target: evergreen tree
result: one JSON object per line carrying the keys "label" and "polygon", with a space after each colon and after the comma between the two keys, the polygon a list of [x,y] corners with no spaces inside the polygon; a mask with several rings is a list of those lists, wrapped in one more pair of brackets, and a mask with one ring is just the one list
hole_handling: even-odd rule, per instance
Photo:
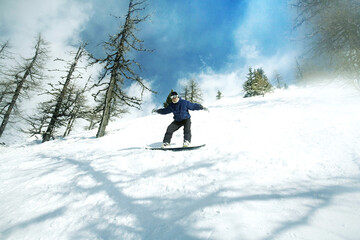
{"label": "evergreen tree", "polygon": [[191,102],[196,103],[202,103],[203,99],[202,98],[202,93],[200,88],[197,82],[193,79],[191,79],[188,86],[189,90],[189,96],[188,100]]}
{"label": "evergreen tree", "polygon": [[222,92],[221,94],[220,90],[217,91],[216,99],[219,100],[222,98]]}
{"label": "evergreen tree", "polygon": [[244,84],[243,83],[243,88],[245,92],[245,97],[250,97],[255,95],[253,89],[253,87],[252,86],[255,81],[254,76],[254,74],[252,69],[250,66],[249,71],[247,78],[247,82],[246,80]]}
{"label": "evergreen tree", "polygon": [[186,85],[183,90],[183,92],[181,96],[184,100],[189,100],[190,93],[189,86]]}
{"label": "evergreen tree", "polygon": [[250,97],[260,95],[264,96],[264,95],[272,89],[272,85],[269,82],[267,77],[264,72],[262,68],[255,69],[254,72],[250,67],[247,79],[243,85],[243,88],[245,92],[245,96],[243,97]]}
{"label": "evergreen tree", "polygon": [[171,102],[172,104],[171,95],[173,92],[174,92],[172,88],[171,90],[167,97],[165,103],[164,101],[163,105],[165,109]]}

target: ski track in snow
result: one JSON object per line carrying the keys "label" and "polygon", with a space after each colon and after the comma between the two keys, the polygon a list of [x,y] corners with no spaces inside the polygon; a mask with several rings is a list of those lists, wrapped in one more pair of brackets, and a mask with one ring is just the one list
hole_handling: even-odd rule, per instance
{"label": "ski track in snow", "polygon": [[[346,239],[357,240],[360,235],[360,96],[359,92],[317,88],[303,89],[296,88],[259,97],[245,99],[238,96],[228,97],[208,105],[210,112],[200,111],[191,112],[193,144],[207,143],[205,147],[194,151],[176,152],[146,150],[146,146],[160,144],[167,126],[172,120],[172,116],[151,115],[131,120],[126,119],[111,123],[106,136],[99,139],[94,138],[96,132],[92,131],[74,135],[65,139],[51,141],[43,144],[32,142],[6,147],[0,147],[0,209],[0,239],[254,239],[258,240],[283,239]],[[174,133],[173,142],[182,143],[182,129]]]}

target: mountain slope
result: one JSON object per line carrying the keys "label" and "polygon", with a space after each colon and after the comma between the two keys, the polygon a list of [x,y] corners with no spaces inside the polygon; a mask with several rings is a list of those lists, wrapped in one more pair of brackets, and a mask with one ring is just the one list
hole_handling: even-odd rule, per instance
{"label": "mountain slope", "polygon": [[[239,96],[228,97],[208,105],[210,112],[199,111],[191,112],[192,122],[193,144],[206,143],[206,147],[195,151],[169,152],[145,150],[145,146],[160,144],[167,125],[173,120],[171,116],[154,115],[112,123],[105,138],[95,139],[95,132],[85,132],[65,139],[39,144],[33,143],[1,148],[0,159],[1,188],[0,239],[354,239],[358,239],[360,218],[360,124],[359,92],[326,88],[312,88],[281,91],[262,97],[244,99]],[[173,143],[182,144],[182,129],[174,134]]]}

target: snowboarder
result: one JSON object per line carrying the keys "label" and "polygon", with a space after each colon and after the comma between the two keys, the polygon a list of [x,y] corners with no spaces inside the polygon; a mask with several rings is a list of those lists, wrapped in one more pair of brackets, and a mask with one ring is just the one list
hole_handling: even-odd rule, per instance
{"label": "snowboarder", "polygon": [[181,99],[176,92],[172,92],[170,96],[172,102],[167,107],[159,109],[155,109],[151,112],[155,112],[159,114],[165,114],[174,113],[174,121],[168,126],[165,134],[163,140],[162,149],[170,145],[171,140],[173,133],[183,126],[184,128],[184,138],[183,147],[189,147],[191,142],[191,117],[188,110],[207,110],[207,108],[203,107],[201,104],[189,102],[189,101]]}

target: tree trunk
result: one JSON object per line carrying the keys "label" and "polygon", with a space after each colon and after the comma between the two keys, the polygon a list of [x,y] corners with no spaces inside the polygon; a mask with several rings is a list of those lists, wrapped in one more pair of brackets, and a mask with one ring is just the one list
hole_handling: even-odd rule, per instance
{"label": "tree trunk", "polygon": [[[9,84],[7,85],[5,85],[5,86],[2,92],[1,91],[0,100],[0,104],[2,103],[5,98],[6,95],[10,88]],[[5,105],[1,110],[0,108],[0,113],[1,115],[6,106],[6,103]]]}
{"label": "tree trunk", "polygon": [[107,90],[105,98],[105,102],[104,106],[103,113],[96,137],[98,138],[103,136],[105,135],[105,131],[109,121],[111,112],[111,105],[113,98],[113,93],[116,82],[116,78],[114,74],[112,74],[111,79],[109,84],[109,88]]}
{"label": "tree trunk", "polygon": [[57,121],[64,98],[69,84],[70,84],[71,78],[76,68],[77,63],[81,56],[83,51],[82,46],[80,46],[77,53],[74,61],[71,66],[66,78],[63,88],[58,99],[52,116],[50,122],[46,131],[43,135],[43,142],[49,141],[52,136],[53,138],[53,135]]}
{"label": "tree trunk", "polygon": [[20,92],[22,88],[26,78],[29,75],[28,70],[24,75],[22,79],[18,84],[14,94],[12,98],[12,100],[5,113],[4,116],[2,123],[0,127],[0,137],[1,137],[5,129],[11,114],[13,109],[20,94]]}
{"label": "tree trunk", "polygon": [[145,51],[142,46],[142,41],[137,38],[134,33],[137,24],[146,20],[148,16],[141,18],[137,15],[136,17],[132,17],[137,12],[146,9],[140,6],[146,2],[146,0],[136,1],[130,0],[125,22],[120,33],[109,38],[109,42],[105,43],[112,53],[101,62],[106,63],[105,70],[105,74],[101,79],[102,81],[108,72],[110,75],[110,80],[107,88],[101,90],[98,92],[106,92],[104,100],[101,105],[102,109],[102,116],[96,137],[101,137],[105,135],[105,131],[112,113],[117,108],[113,106],[118,98],[119,102],[123,102],[132,107],[142,104],[137,98],[132,98],[127,96],[121,90],[122,85],[124,84],[123,79],[126,79],[136,81],[145,89],[149,90],[143,83],[139,76],[131,69],[131,65],[135,64],[140,67],[138,63],[133,60],[126,59],[126,55],[130,50]]}
{"label": "tree trunk", "polygon": [[69,135],[71,131],[76,118],[77,118],[79,110],[80,110],[80,106],[77,105],[79,95],[81,94],[79,93],[77,93],[77,97],[75,99],[75,105],[72,112],[71,116],[69,120],[65,131],[63,137],[65,137]]}
{"label": "tree trunk", "polygon": [[75,121],[76,116],[72,116],[68,122],[66,129],[64,133],[63,137],[65,137],[69,135],[72,129],[74,121]]}
{"label": "tree trunk", "polygon": [[[13,109],[14,109],[16,102],[17,101],[24,84],[29,76],[32,77],[33,73],[31,72],[34,71],[34,67],[36,70],[36,63],[41,57],[45,52],[42,48],[43,41],[40,35],[39,35],[35,48],[35,52],[34,56],[31,60],[31,62],[26,66],[25,64],[25,72],[23,76],[19,82],[18,81],[17,86],[15,92],[9,105],[4,115],[4,117],[0,127],[0,137],[1,137],[5,129],[8,122]],[[16,74],[15,76],[16,80],[18,78],[18,74]]]}

